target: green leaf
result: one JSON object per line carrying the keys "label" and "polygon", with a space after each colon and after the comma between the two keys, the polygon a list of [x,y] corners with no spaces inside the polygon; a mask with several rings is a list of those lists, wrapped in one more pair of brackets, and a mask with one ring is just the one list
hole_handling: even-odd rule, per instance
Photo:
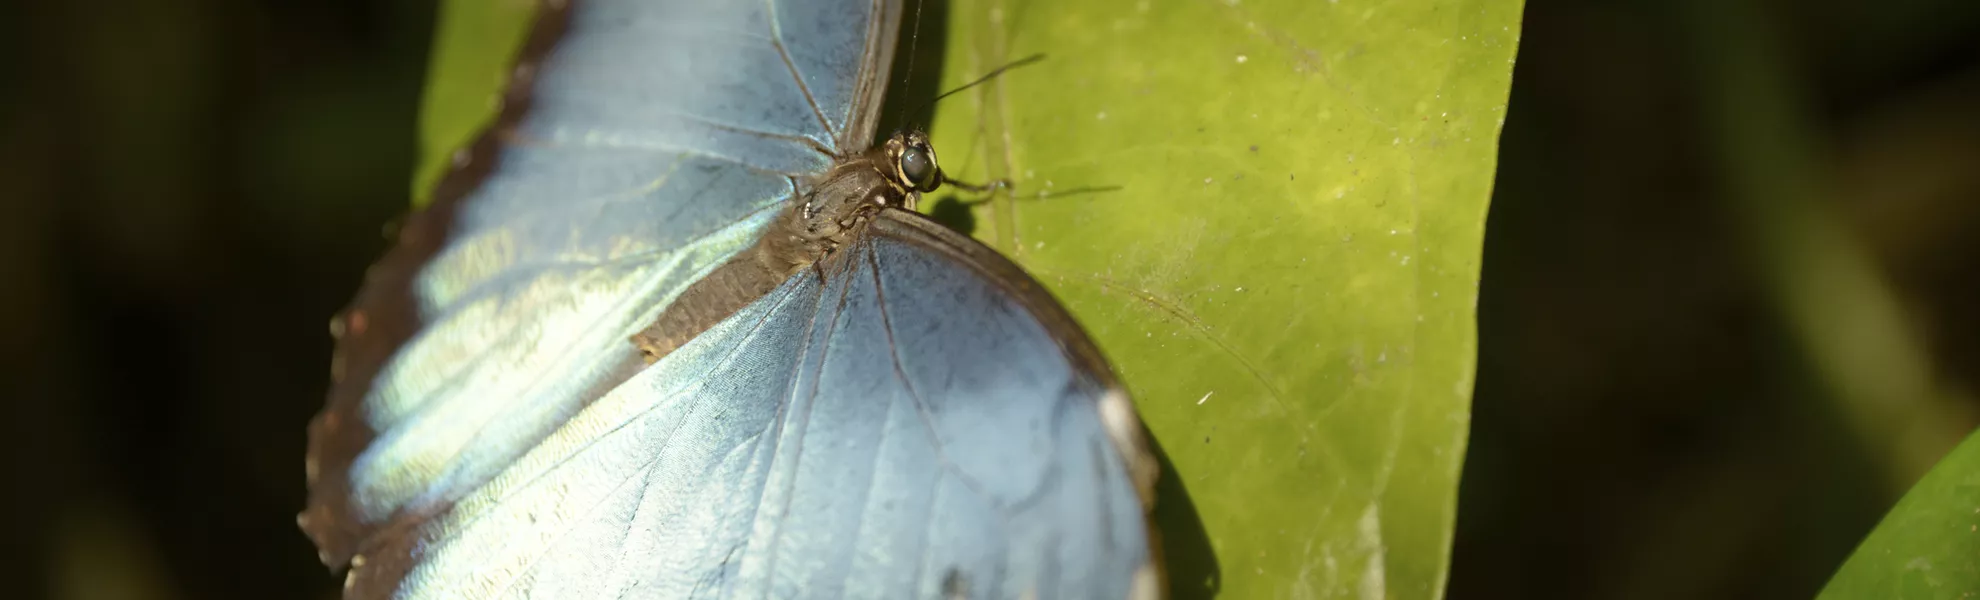
{"label": "green leaf", "polygon": [[923,207],[1017,260],[1062,300],[1110,358],[1171,464],[1157,508],[1174,595],[1188,597],[1213,589],[1233,597],[1442,597],[1472,390],[1481,240],[1518,32],[1518,0],[1335,2],[1284,0],[1029,2],[961,0],[951,3],[941,88],[959,86],[1013,60],[1042,52],[1048,57],[943,101],[931,132],[947,170],[964,180],[1010,179],[1016,191],[963,211],[942,198]]}
{"label": "green leaf", "polygon": [[1868,599],[1960,599],[1980,597],[1980,433],[1974,433],[1930,470],[1900,501],[1863,542],[1821,592],[1821,600]]}
{"label": "green leaf", "polygon": [[466,148],[480,131],[491,124],[499,113],[502,92],[535,15],[537,0],[446,0],[442,1],[420,116],[419,161],[411,186],[415,206],[425,206],[434,187],[451,163],[452,154]]}

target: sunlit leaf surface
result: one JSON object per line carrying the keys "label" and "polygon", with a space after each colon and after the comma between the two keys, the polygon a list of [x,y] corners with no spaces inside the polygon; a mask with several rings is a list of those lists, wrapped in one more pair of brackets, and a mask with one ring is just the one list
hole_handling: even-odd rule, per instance
{"label": "sunlit leaf surface", "polygon": [[[1444,586],[1472,389],[1480,247],[1518,29],[1519,1],[1388,2],[1278,0],[1037,2],[970,0],[951,4],[942,88],[959,85],[1009,61],[1040,52],[1048,57],[941,104],[932,133],[948,166],[964,179],[1010,178],[1017,191],[971,210],[974,235],[1013,257],[1052,289],[1093,334],[1130,388],[1189,499],[1168,490],[1158,505],[1178,595],[1210,587],[1232,597],[1440,597]],[[1188,533],[1188,517],[1177,503],[1192,503],[1203,530]],[[1206,537],[1213,560],[1188,547],[1193,536]]]}

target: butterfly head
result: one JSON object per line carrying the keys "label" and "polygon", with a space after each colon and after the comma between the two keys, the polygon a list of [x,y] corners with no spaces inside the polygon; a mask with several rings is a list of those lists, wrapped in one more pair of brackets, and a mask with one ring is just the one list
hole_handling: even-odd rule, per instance
{"label": "butterfly head", "polygon": [[889,175],[893,178],[895,184],[913,193],[924,193],[933,191],[939,187],[944,179],[934,150],[925,133],[911,130],[893,134],[885,144],[886,158],[892,171]]}

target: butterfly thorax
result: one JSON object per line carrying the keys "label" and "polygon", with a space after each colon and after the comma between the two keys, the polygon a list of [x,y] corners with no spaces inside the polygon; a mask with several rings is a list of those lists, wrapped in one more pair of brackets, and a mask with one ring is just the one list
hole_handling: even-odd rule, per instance
{"label": "butterfly thorax", "polygon": [[832,167],[800,183],[798,196],[785,205],[755,243],[683,291],[650,327],[631,338],[646,362],[652,363],[771,291],[795,274],[818,263],[854,241],[867,224],[885,209],[915,210],[921,193],[939,186],[941,177],[925,135],[917,131],[896,134],[878,147],[835,161]]}
{"label": "butterfly thorax", "polygon": [[884,148],[876,148],[854,158],[841,161],[830,170],[816,178],[803,195],[781,213],[771,231],[788,237],[788,242],[800,244],[802,250],[796,258],[811,261],[820,260],[850,241],[861,225],[885,208],[913,208],[918,196],[891,180],[884,168]]}

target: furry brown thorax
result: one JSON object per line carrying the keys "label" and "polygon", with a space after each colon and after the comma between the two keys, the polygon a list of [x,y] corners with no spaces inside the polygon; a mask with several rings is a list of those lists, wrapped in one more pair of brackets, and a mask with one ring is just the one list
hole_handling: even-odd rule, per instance
{"label": "furry brown thorax", "polygon": [[784,207],[756,242],[689,287],[647,329],[631,338],[649,365],[772,290],[793,275],[819,262],[854,240],[865,225],[883,209],[916,210],[921,194],[938,189],[945,179],[925,133],[911,130],[894,134],[882,144],[852,157],[841,157],[831,168],[802,184],[797,199]]}

